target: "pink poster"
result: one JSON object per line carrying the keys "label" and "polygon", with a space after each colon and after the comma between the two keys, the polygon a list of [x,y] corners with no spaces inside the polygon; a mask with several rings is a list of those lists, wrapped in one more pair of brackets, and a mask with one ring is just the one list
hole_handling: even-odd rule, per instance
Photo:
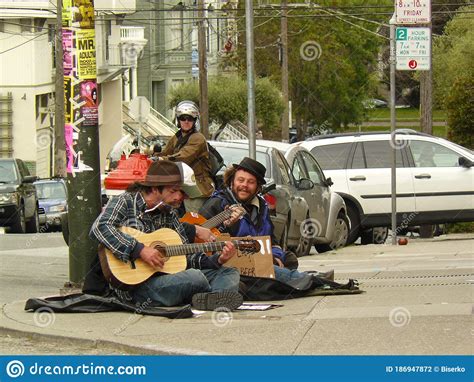
{"label": "pink poster", "polygon": [[63,59],[64,76],[71,76],[73,72],[74,67],[73,44],[73,38],[74,34],[72,30],[63,29],[62,32]]}
{"label": "pink poster", "polygon": [[67,173],[73,173],[73,168],[75,156],[75,152],[73,146],[74,145],[73,138],[73,125],[71,124],[65,124],[65,139],[66,159],[66,163]]}

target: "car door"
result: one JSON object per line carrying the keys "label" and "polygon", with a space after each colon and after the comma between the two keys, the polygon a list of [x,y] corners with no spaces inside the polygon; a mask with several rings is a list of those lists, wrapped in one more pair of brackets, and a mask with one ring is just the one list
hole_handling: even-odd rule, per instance
{"label": "car door", "polygon": [[318,222],[319,226],[317,236],[324,236],[327,229],[327,222],[329,214],[330,202],[330,192],[328,187],[325,183],[325,178],[319,166],[313,156],[305,151],[301,150],[296,153],[293,163],[293,173],[297,172],[300,180],[302,178],[310,179],[314,184],[313,188],[306,190],[298,190],[303,195],[309,206],[310,217]]}
{"label": "car door", "polygon": [[[273,151],[275,179],[277,179],[277,189],[273,192],[278,192],[278,198],[285,198],[288,203],[289,208],[286,217],[290,217],[288,232],[289,244],[294,245],[299,239],[301,235],[300,230],[300,225],[306,218],[308,208],[308,204],[302,196],[298,195],[294,178],[292,174],[288,163],[283,155],[278,150],[274,149]],[[279,238],[283,232],[283,228],[277,237]],[[277,235],[277,230],[275,226],[275,235]],[[286,226],[288,222],[284,222]]]}
{"label": "car door", "polygon": [[25,216],[27,219],[33,216],[35,212],[36,208],[36,190],[34,184],[31,182],[25,182],[25,178],[30,175],[29,171],[23,161],[17,159],[16,161],[21,177],[21,184],[19,185],[19,189],[23,197],[25,205]]}
{"label": "car door", "polygon": [[416,201],[416,211],[423,213],[429,212],[444,211],[443,216],[449,221],[465,213],[471,213],[474,209],[474,175],[472,167],[468,168],[459,166],[459,158],[464,156],[450,148],[434,142],[421,140],[411,139],[409,145],[409,151],[412,155],[414,166],[412,169]]}
{"label": "car door", "polygon": [[[349,164],[346,175],[350,194],[354,196],[358,200],[362,207],[365,215],[387,214],[391,212],[391,146],[389,140],[369,140],[363,141],[363,137],[357,137],[352,159]],[[397,165],[396,178],[397,212],[415,212],[415,201],[413,180],[407,157],[404,151],[404,144],[400,144],[396,150]]]}

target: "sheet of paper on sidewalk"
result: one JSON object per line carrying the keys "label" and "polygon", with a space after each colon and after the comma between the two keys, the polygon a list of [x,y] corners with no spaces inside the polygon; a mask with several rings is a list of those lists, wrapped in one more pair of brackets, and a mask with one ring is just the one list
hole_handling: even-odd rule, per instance
{"label": "sheet of paper on sidewalk", "polygon": [[262,304],[248,303],[244,303],[239,307],[238,306],[237,310],[249,310],[262,311],[271,309],[284,306],[285,305],[275,304]]}
{"label": "sheet of paper on sidewalk", "polygon": [[[238,251],[237,255],[226,262],[225,266],[237,268],[241,275],[257,277],[275,278],[270,236],[260,236],[258,237],[249,237],[249,239],[257,240],[260,244],[260,252],[250,254],[246,254]],[[243,238],[234,238],[231,240],[238,240]]]}

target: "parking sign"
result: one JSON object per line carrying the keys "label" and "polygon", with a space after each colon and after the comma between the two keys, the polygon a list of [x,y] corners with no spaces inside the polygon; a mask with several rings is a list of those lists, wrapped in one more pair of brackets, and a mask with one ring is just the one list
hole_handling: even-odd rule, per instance
{"label": "parking sign", "polygon": [[429,28],[416,28],[398,27],[396,30],[396,70],[430,70],[430,54],[431,36]]}

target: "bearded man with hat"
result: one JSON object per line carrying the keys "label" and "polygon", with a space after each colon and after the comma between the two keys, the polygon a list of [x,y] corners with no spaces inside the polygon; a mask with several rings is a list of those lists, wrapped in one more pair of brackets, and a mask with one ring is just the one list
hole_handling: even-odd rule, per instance
{"label": "bearded man with hat", "polygon": [[[240,203],[247,212],[240,220],[234,219],[219,227],[219,231],[229,233],[232,237],[257,236],[271,236],[275,276],[276,280],[287,282],[308,276],[304,272],[300,272],[295,269],[290,270],[284,267],[286,253],[277,245],[278,241],[274,235],[274,228],[270,218],[269,209],[265,200],[259,193],[266,182],[265,177],[266,170],[265,166],[253,159],[246,157],[238,164],[234,164],[224,172],[223,187],[212,195],[198,212],[208,219],[216,215],[234,203]],[[314,272],[315,277],[334,279],[334,271],[324,273]]]}
{"label": "bearded man with hat", "polygon": [[[154,268],[163,267],[165,259],[162,253],[155,248],[147,246],[140,242],[140,236],[134,238],[118,229],[123,226],[131,227],[148,234],[160,228],[170,228],[177,232],[184,243],[193,242],[195,236],[214,239],[206,229],[180,222],[175,211],[187,197],[197,197],[202,195],[195,182],[192,169],[184,163],[161,160],[150,165],[145,179],[131,185],[127,191],[111,200],[93,224],[89,235],[106,247],[120,260],[127,262],[133,260],[140,259]],[[227,241],[220,255],[216,253],[209,257],[202,253],[187,255],[187,270],[174,274],[157,273],[145,282],[126,291],[116,290],[118,296],[134,303],[141,303],[151,300],[156,306],[173,306],[191,303],[198,310],[214,310],[218,308],[235,309],[242,303],[242,296],[238,293],[239,277],[238,270],[221,266],[237,253],[234,245]]]}

